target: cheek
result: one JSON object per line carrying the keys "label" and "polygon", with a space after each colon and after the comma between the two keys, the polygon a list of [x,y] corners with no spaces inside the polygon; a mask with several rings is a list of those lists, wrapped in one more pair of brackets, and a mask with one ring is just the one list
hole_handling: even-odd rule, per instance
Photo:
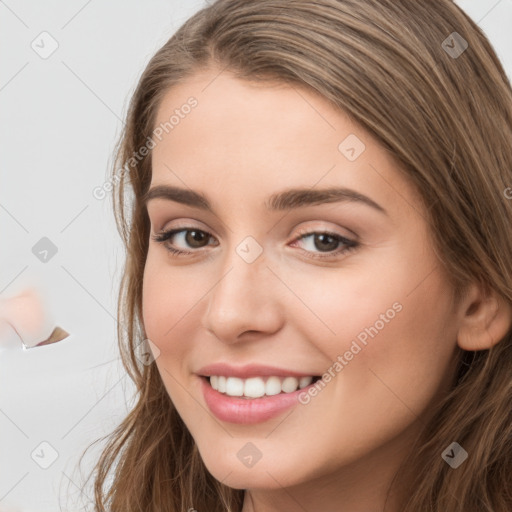
{"label": "cheek", "polygon": [[208,273],[191,266],[176,266],[169,263],[167,254],[162,250],[150,248],[146,262],[143,278],[143,314],[147,333],[150,328],[156,337],[162,337],[187,314],[194,313],[193,309],[204,297],[211,285],[208,284]]}
{"label": "cheek", "polygon": [[[370,276],[368,270],[353,268],[343,269],[314,269],[307,275],[303,272],[288,272],[284,269],[281,273],[283,279],[293,291],[296,297],[288,302],[287,314],[291,323],[302,332],[302,338],[316,345],[331,361],[352,348],[354,352],[358,351],[357,345],[364,349],[370,346],[370,341],[381,337],[403,314],[403,310],[401,289],[405,287],[406,278],[401,277],[402,281],[392,281],[387,273],[377,270]],[[358,349],[360,356],[367,350]]]}
{"label": "cheek", "polygon": [[183,389],[189,389],[189,384],[183,379],[190,371],[188,353],[190,349],[191,325],[198,329],[198,320],[194,315],[201,299],[206,292],[207,286],[197,286],[197,280],[187,275],[187,271],[182,268],[173,268],[159,255],[148,254],[143,280],[143,295],[142,306],[144,326],[146,335],[159,350],[158,355],[155,359],[156,364],[164,385],[175,406],[182,417],[189,418],[196,405],[190,398],[189,393],[184,393]]}
{"label": "cheek", "polygon": [[[318,273],[316,279],[300,280],[290,272],[287,281],[309,310],[299,304],[293,316],[295,325],[299,325],[305,339],[309,340],[331,361],[327,369],[332,376],[345,375],[340,379],[334,378],[339,393],[355,396],[376,397],[382,402],[395,402],[403,408],[402,400],[421,412],[449,376],[456,348],[456,327],[454,314],[451,310],[451,290],[440,271],[431,272],[431,260],[420,266],[418,258],[409,258],[414,264],[400,266],[398,270],[392,264],[388,268],[376,267],[372,275],[354,270],[331,273],[329,280],[326,274]],[[380,410],[376,402],[374,410]]]}
{"label": "cheek", "polygon": [[[360,299],[354,306],[354,319],[359,309],[367,312],[363,319],[360,315],[356,322],[348,321],[347,337],[342,341],[347,356],[352,358],[343,371],[345,375],[343,394],[366,397],[366,403],[361,412],[374,410],[378,416],[387,410],[390,418],[396,415],[396,421],[405,423],[427,411],[431,402],[448,382],[452,374],[454,358],[456,351],[456,330],[455,319],[451,311],[451,294],[441,275],[436,273],[431,275],[420,287],[413,291],[407,280],[386,289],[374,289],[375,296],[371,304],[366,306]],[[356,355],[352,355],[354,344],[360,348]]]}
{"label": "cheek", "polygon": [[172,271],[170,266],[161,261],[161,256],[149,253],[144,271],[143,284],[143,296],[142,305],[144,325],[147,337],[157,345],[163,355],[169,352],[175,354],[183,348],[174,340],[181,339],[180,330],[183,324],[182,320],[193,313],[194,305],[197,305],[204,293],[194,280],[192,276],[187,276],[187,272],[179,269]]}

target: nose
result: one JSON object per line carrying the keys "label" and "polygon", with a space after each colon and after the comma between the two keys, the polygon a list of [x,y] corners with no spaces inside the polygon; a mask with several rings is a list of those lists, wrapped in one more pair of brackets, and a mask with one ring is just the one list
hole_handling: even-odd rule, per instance
{"label": "nose", "polygon": [[246,261],[233,249],[225,261],[219,273],[219,279],[207,296],[207,306],[202,323],[204,328],[213,334],[220,340],[226,343],[232,344],[248,338],[254,339],[259,336],[264,337],[276,332],[282,327],[284,306],[281,299],[283,295],[282,284],[268,268],[264,252],[254,261],[250,263]]}

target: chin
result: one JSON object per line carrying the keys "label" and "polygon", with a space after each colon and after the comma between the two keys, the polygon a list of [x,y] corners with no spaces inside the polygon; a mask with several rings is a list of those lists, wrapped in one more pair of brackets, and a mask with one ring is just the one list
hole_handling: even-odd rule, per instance
{"label": "chin", "polygon": [[[233,489],[280,489],[300,483],[300,477],[292,467],[277,467],[273,460],[264,461],[263,458],[250,467],[244,465],[236,456],[236,452],[233,457],[226,455],[230,452],[225,452],[221,457],[214,453],[201,455],[201,457],[208,471],[215,479]],[[291,476],[293,480],[289,480]]]}

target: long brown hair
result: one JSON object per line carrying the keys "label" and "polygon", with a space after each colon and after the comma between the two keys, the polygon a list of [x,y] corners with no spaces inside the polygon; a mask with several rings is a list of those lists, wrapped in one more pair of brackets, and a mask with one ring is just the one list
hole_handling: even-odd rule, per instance
{"label": "long brown hair", "polygon": [[[204,467],[193,439],[172,404],[155,365],[143,365],[136,356],[136,347],[145,337],[142,316],[142,277],[148,248],[149,222],[142,200],[151,180],[151,152],[144,158],[133,158],[153,133],[158,105],[170,88],[213,64],[247,81],[276,81],[306,87],[322,95],[372,134],[389,151],[421,196],[437,251],[453,281],[453,288],[459,298],[466,285],[476,281],[490,288],[512,305],[512,200],[507,199],[506,189],[512,186],[512,94],[510,83],[493,49],[480,28],[451,0],[219,0],[191,17],[152,58],[141,77],[130,104],[126,126],[118,146],[112,175],[116,221],[126,248],[126,260],[119,298],[119,344],[124,366],[137,388],[135,407],[111,435],[94,470],[95,509],[99,512],[163,511],[240,512],[244,491],[231,489],[216,481]],[[408,475],[415,475],[404,512],[511,512],[512,503],[512,336],[510,329],[506,337],[490,349],[473,352],[460,351],[459,368],[451,390],[436,407],[408,463]],[[470,454],[466,462],[455,471],[441,459],[441,452],[455,440]]]}

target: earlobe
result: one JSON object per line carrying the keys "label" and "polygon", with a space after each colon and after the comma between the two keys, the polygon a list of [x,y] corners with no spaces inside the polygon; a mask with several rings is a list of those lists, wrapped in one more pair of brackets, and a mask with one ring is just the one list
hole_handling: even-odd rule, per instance
{"label": "earlobe", "polygon": [[468,351],[476,351],[489,349],[503,339],[511,327],[512,321],[512,306],[493,291],[486,293],[480,288],[473,284],[463,305],[461,322],[458,333],[457,340],[459,347]]}

